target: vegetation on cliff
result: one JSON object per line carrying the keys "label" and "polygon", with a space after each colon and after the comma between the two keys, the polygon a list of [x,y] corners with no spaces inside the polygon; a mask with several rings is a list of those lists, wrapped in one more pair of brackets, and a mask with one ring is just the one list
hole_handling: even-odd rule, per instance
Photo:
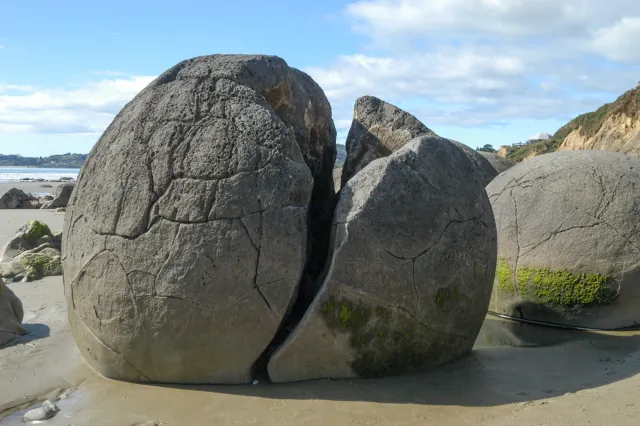
{"label": "vegetation on cliff", "polygon": [[575,130],[578,130],[581,135],[587,138],[593,137],[600,129],[605,121],[612,116],[622,114],[632,117],[637,117],[640,113],[640,83],[637,87],[626,92],[615,101],[603,105],[595,111],[580,115],[556,131],[552,138],[547,140],[519,147],[515,147],[508,149],[507,157],[515,162],[519,162],[532,155],[540,155],[551,152],[556,152],[567,136]]}

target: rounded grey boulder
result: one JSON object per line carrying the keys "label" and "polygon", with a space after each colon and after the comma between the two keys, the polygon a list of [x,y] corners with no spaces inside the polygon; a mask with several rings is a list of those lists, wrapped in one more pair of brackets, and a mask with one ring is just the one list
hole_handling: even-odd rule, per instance
{"label": "rounded grey boulder", "polygon": [[503,172],[514,166],[516,163],[506,158],[502,157],[497,154],[492,152],[478,151],[479,154],[486,158],[496,171],[498,174]]}
{"label": "rounded grey boulder", "polygon": [[452,360],[470,351],[486,315],[495,271],[496,253],[496,230],[489,200],[471,162],[463,151],[445,139],[435,136],[423,136],[413,140],[389,156],[372,161],[342,187],[333,225],[332,251],[322,287],[301,321],[269,360],[268,373],[273,382],[285,382],[321,378],[377,377],[431,368]]}
{"label": "rounded grey boulder", "polygon": [[600,151],[569,151],[542,155],[522,162],[498,176],[487,188],[494,212],[498,233],[498,264],[490,309],[495,312],[531,320],[599,329],[613,329],[637,325],[640,321],[640,199],[637,194],[640,183],[640,159],[619,153]]}
{"label": "rounded grey boulder", "polygon": [[66,211],[63,239],[64,282],[71,326],[76,342],[89,364],[106,377],[124,380],[181,383],[250,383],[254,364],[273,338],[297,292],[308,249],[313,250],[316,234],[308,229],[308,219],[330,226],[333,191],[332,169],[335,158],[335,133],[330,106],[321,89],[306,74],[288,67],[284,60],[272,56],[212,55],[184,61],[162,74],[125,106],[99,140],[83,166]]}
{"label": "rounded grey boulder", "polygon": [[470,159],[481,183],[485,188],[499,173],[487,159],[477,151],[471,148],[467,145],[460,142],[448,139],[451,142],[463,150],[463,151]]}
{"label": "rounded grey boulder", "polygon": [[44,209],[50,209],[63,208],[67,207],[67,206],[75,185],[74,183],[66,183],[60,185],[55,189],[53,199],[45,204],[40,208]]}
{"label": "rounded grey boulder", "polygon": [[21,325],[24,316],[24,312],[22,304],[19,298],[14,294],[12,290],[8,288],[4,282],[0,279],[0,347],[5,344],[10,340],[16,337],[26,334],[27,332]]}

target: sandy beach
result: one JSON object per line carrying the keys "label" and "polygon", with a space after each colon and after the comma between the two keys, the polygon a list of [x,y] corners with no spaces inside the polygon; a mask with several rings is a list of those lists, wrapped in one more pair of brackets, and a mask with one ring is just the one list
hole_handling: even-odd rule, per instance
{"label": "sandy beach", "polygon": [[[280,385],[262,383],[252,386],[219,386],[189,387],[133,384],[104,379],[87,368],[75,345],[69,329],[61,276],[39,281],[9,285],[22,301],[25,309],[25,327],[31,333],[0,351],[0,425],[19,425],[26,409],[45,399],[63,395],[57,403],[61,410],[47,425],[403,425],[636,425],[640,410],[637,395],[640,384],[640,332],[598,333],[550,329],[488,317],[472,353],[458,361],[424,374],[375,380],[332,381],[326,380]],[[64,213],[32,210],[0,211],[0,239],[3,244],[22,224],[33,219],[44,220],[54,231],[61,230]]]}
{"label": "sandy beach", "polygon": [[27,193],[38,194],[51,194],[57,186],[62,184],[59,182],[45,182],[23,181],[18,182],[0,182],[0,194],[1,194],[13,188],[19,189]]}

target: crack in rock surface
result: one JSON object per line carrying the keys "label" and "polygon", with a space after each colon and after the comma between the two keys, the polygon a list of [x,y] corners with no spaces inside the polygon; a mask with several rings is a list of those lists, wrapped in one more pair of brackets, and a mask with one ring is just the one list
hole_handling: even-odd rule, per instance
{"label": "crack in rock surface", "polygon": [[184,383],[247,383],[252,380],[256,362],[271,342],[295,299],[303,271],[313,256],[315,269],[322,269],[324,259],[312,253],[326,251],[334,196],[332,170],[335,159],[335,132],[330,106],[320,87],[305,74],[288,66],[284,60],[273,56],[213,55],[184,61],[165,72],[126,105],[99,140],[82,169],[66,215],[64,238],[64,281],[74,336],[84,357],[99,373],[114,379]]}
{"label": "crack in rock surface", "polygon": [[373,145],[354,141],[349,161],[353,170],[336,199],[332,174],[336,135],[329,102],[312,78],[272,56],[216,55],[185,60],[160,76],[126,105],[100,139],[82,169],[68,207],[63,235],[65,291],[72,330],[80,351],[95,370],[112,379],[174,383],[250,383],[256,376],[278,382],[323,377],[373,377],[431,368],[469,352],[486,314],[496,262],[496,239],[494,221],[478,162],[462,147],[436,135],[409,114],[370,96],[364,103],[379,106],[358,111],[355,124],[368,123],[367,131],[378,138]]}

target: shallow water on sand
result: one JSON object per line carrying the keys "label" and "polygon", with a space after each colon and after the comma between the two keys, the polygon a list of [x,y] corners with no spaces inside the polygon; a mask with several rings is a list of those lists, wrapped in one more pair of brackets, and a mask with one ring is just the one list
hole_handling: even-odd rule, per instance
{"label": "shallow water on sand", "polygon": [[36,168],[14,167],[0,167],[0,183],[13,182],[13,181],[18,182],[22,179],[34,179],[57,180],[67,177],[77,179],[79,169],[73,168]]}

